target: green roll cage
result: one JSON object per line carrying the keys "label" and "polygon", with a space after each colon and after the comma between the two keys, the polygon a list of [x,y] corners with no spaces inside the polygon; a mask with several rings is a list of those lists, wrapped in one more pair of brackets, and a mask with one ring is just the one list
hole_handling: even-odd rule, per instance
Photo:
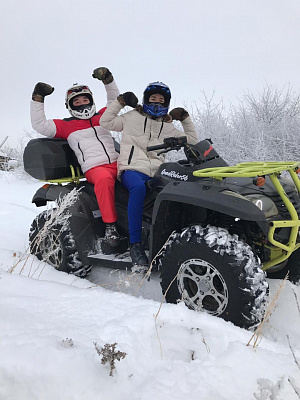
{"label": "green roll cage", "polygon": [[[278,178],[279,175],[284,171],[288,171],[299,193],[300,193],[300,182],[297,173],[300,166],[300,162],[291,161],[289,162],[248,162],[236,164],[235,166],[210,168],[194,171],[193,175],[197,177],[210,177],[216,179],[221,180],[227,177],[254,177],[252,178],[269,176],[270,179],[276,191],[277,191],[286,207],[291,217],[291,220],[274,221],[270,222],[270,227],[268,235],[268,239],[271,244],[277,248],[281,249],[281,255],[268,261],[263,264],[263,269],[265,270],[272,266],[283,262],[296,250],[300,247],[300,243],[296,244],[300,225],[300,223],[298,215],[292,203],[288,197]],[[287,244],[280,243],[274,239],[274,233],[277,228],[291,228],[289,240]]]}

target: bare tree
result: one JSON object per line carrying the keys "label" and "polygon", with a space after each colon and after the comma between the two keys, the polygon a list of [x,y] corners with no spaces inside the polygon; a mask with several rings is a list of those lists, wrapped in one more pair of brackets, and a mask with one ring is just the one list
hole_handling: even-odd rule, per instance
{"label": "bare tree", "polygon": [[293,92],[289,86],[279,90],[275,87],[267,85],[261,93],[253,94],[247,91],[237,106],[230,106],[228,110],[225,109],[222,102],[214,102],[214,93],[210,98],[203,92],[203,99],[199,105],[195,104],[190,108],[190,112],[199,132],[201,138],[211,137],[215,147],[223,158],[230,164],[246,161],[261,161],[265,160],[278,161],[298,160],[300,156],[300,140],[299,136],[300,120],[300,95]]}

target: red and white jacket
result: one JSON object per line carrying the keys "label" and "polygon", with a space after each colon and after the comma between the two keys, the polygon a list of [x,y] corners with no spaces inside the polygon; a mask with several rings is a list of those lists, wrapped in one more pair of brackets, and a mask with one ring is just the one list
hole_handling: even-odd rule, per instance
{"label": "red and white jacket", "polygon": [[[62,138],[67,140],[69,145],[76,155],[83,173],[94,167],[106,164],[110,164],[117,161],[119,155],[115,150],[114,142],[110,132],[102,127],[100,127],[100,119],[106,108],[103,108],[90,119],[86,120],[74,118],[74,117],[63,119],[53,119],[47,120],[45,114],[44,107],[44,103],[32,101],[30,109],[32,128],[41,134],[53,138]],[[115,81],[104,86],[107,93],[107,105],[118,97],[119,91]]]}

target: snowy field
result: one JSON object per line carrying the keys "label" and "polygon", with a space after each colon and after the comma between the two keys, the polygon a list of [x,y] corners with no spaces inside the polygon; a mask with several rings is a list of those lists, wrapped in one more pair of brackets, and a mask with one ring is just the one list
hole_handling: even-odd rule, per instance
{"label": "snowy field", "polygon": [[[37,208],[30,202],[40,183],[24,175],[0,171],[0,214],[1,220],[0,243],[0,400],[174,400],[178,399],[205,400],[292,400],[300,398],[300,287],[287,282],[280,295],[269,321],[265,324],[257,347],[247,346],[252,334],[218,318],[188,310],[183,304],[173,305],[163,303],[158,276],[153,276],[149,282],[141,280],[141,276],[117,272],[95,267],[88,279],[81,279],[59,272],[28,255],[28,234],[31,222],[42,209]],[[115,352],[126,353],[125,357],[115,361],[115,369],[110,377],[110,365],[101,363],[102,357],[96,352],[106,345],[115,343]],[[272,299],[282,281],[269,280]]]}

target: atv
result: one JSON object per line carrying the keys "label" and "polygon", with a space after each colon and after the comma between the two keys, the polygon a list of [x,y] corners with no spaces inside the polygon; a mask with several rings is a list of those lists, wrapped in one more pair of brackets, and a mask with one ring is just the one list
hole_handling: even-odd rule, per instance
{"label": "atv", "polygon": [[[162,153],[183,149],[185,158],[175,162],[163,163],[147,186],[143,217],[143,247],[149,252],[150,270],[160,270],[162,292],[167,302],[172,303],[183,301],[190,309],[204,311],[247,329],[257,326],[263,317],[268,297],[268,285],[265,277],[284,278],[289,271],[289,279],[296,284],[300,279],[300,238],[299,234],[300,184],[297,174],[300,162],[265,162],[242,163],[231,167],[220,157],[208,138],[194,145],[187,144],[186,137],[165,139],[161,145],[148,147],[148,151],[158,151]],[[31,226],[29,237],[31,253],[62,271],[84,277],[95,265],[119,269],[132,267],[128,254],[129,239],[127,213],[128,192],[118,180],[116,184],[116,206],[118,214],[118,229],[123,238],[116,250],[103,243],[103,247],[98,245],[104,237],[105,230],[92,185],[85,180],[74,154],[64,139],[32,139],[27,145],[24,152],[24,168],[32,177],[48,182],[35,192],[32,202],[38,207],[53,202],[77,188],[80,192],[78,199],[68,210],[70,216],[67,228],[61,229],[60,223],[50,225],[42,239],[37,241],[40,232],[50,219],[50,211],[44,211],[36,217]],[[289,172],[292,179],[282,177]]]}

